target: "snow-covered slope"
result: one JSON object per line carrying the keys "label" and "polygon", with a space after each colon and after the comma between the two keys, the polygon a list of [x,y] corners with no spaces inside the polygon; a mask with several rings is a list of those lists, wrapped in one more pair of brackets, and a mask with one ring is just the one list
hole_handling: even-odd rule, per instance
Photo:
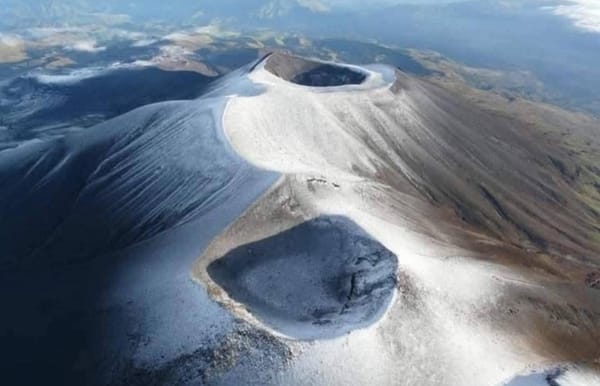
{"label": "snow-covered slope", "polygon": [[[528,130],[524,123],[481,111],[465,101],[431,84],[385,67],[365,68],[371,74],[362,84],[337,87],[308,87],[290,83],[263,68],[250,74],[251,79],[267,90],[259,96],[237,98],[229,104],[225,118],[226,133],[237,151],[256,165],[279,172],[311,175],[341,183],[345,179],[361,182],[360,188],[379,186],[407,196],[422,203],[421,210],[444,206],[454,211],[466,224],[485,230],[504,241],[573,255],[578,260],[596,262],[600,247],[591,236],[600,219],[591,206],[577,198],[569,182],[577,167],[568,163],[563,150],[540,143]],[[429,217],[415,212],[416,221],[423,222]],[[414,212],[415,208],[405,208],[399,213],[405,216]],[[443,222],[438,216],[436,223]]]}
{"label": "snow-covered slope", "polygon": [[96,127],[90,132],[47,141],[31,142],[17,148],[4,151],[0,156],[2,188],[0,193],[2,225],[1,232],[3,249],[2,264],[25,263],[40,264],[81,259],[126,246],[197,218],[221,201],[238,194],[249,171],[226,146],[219,131],[213,129],[220,119],[219,101],[204,99],[191,102],[173,102],[145,107]]}
{"label": "snow-covered slope", "polygon": [[213,79],[193,72],[177,71],[165,71],[157,68],[128,65],[115,65],[108,68],[88,68],[61,74],[30,73],[0,83],[0,124],[4,129],[0,131],[0,149],[15,146],[26,140],[54,136],[83,127],[89,127],[142,106],[161,101],[196,98],[204,92],[207,86]]}
{"label": "snow-covered slope", "polygon": [[[591,361],[597,356],[599,320],[595,315],[600,305],[594,290],[584,288],[582,276],[598,264],[598,244],[590,238],[598,219],[567,185],[569,166],[561,167],[561,150],[538,143],[520,122],[478,110],[457,96],[384,66],[345,67],[334,77],[352,70],[367,75],[363,82],[328,86],[328,80],[310,86],[294,81],[316,66],[276,54],[263,61],[247,77],[264,91],[257,96],[232,98],[224,114],[224,131],[237,152],[259,167],[280,172],[285,176],[274,189],[209,246],[196,265],[195,274],[215,298],[234,313],[256,325],[298,339],[292,327],[264,315],[280,303],[267,293],[261,271],[271,267],[274,282],[284,275],[291,287],[302,284],[302,271],[295,264],[313,264],[296,251],[315,249],[292,235],[300,225],[328,215],[348,217],[397,256],[399,294],[382,318],[341,338],[300,345],[302,353],[283,376],[281,383],[346,384],[458,384],[481,385],[500,384],[523,371],[571,361]],[[276,239],[286,248],[278,253],[282,264],[265,263],[253,256],[253,250]],[[222,259],[252,299],[246,297],[210,269]],[[231,256],[246,250],[246,265],[232,266]],[[293,318],[303,307],[290,299],[287,318]],[[345,256],[340,247],[333,255]]]}
{"label": "snow-covered slope", "polygon": [[[170,368],[181,371],[176,365],[200,349],[205,357],[217,350],[227,350],[227,345],[240,345],[243,330],[252,337],[257,348],[273,344],[260,333],[248,332],[214,304],[201,289],[189,279],[190,267],[207,242],[232,221],[277,179],[277,174],[259,170],[244,161],[232,151],[221,130],[222,113],[231,89],[218,82],[207,95],[196,100],[169,102],[145,106],[76,134],[29,141],[0,152],[0,300],[6,313],[0,322],[3,351],[1,364],[6,384],[36,384],[49,381],[56,384],[147,383],[162,379],[210,380],[218,375],[217,366],[236,367],[209,361],[206,357],[192,358],[198,370],[192,374],[169,373]],[[258,353],[247,353],[248,360],[263,363]],[[247,68],[230,76],[237,79]],[[236,93],[245,91],[234,86]]]}
{"label": "snow-covered slope", "polygon": [[61,384],[164,384],[499,385],[524,372],[566,366],[555,383],[595,382],[600,334],[600,302],[595,289],[586,287],[584,278],[598,267],[599,244],[592,237],[598,216],[569,186],[568,179],[576,171],[559,149],[538,141],[522,122],[481,111],[454,94],[385,66],[356,66],[321,63],[275,54],[222,78],[197,99],[144,106],[79,133],[30,140],[0,152],[0,302],[9,312],[0,321],[0,334],[6,354],[0,364],[9,384],[33,384],[49,379]]}

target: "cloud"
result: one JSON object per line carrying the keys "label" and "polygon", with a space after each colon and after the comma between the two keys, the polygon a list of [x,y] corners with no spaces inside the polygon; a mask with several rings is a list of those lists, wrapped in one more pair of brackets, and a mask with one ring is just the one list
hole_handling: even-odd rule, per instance
{"label": "cloud", "polygon": [[93,68],[85,68],[74,70],[64,74],[55,74],[33,73],[28,75],[35,79],[39,82],[45,84],[57,84],[70,85],[75,84],[83,80],[91,78],[98,76],[107,71],[106,69],[98,67]]}
{"label": "cloud", "polygon": [[25,47],[25,43],[23,39],[19,36],[0,33],[0,63],[13,63],[20,62],[28,58]]}
{"label": "cloud", "polygon": [[134,47],[144,47],[149,46],[157,42],[159,40],[153,39],[144,39],[135,41],[131,44],[133,48]]}
{"label": "cloud", "polygon": [[329,7],[318,0],[297,0],[298,4],[302,7],[306,8],[312,11],[312,12],[316,12],[321,13],[329,11]]}
{"label": "cloud", "polygon": [[82,28],[72,27],[36,27],[34,28],[30,28],[25,31],[25,33],[28,38],[37,40],[42,39],[50,38],[54,36],[61,35],[73,34],[82,32],[83,30]]}
{"label": "cloud", "polygon": [[71,43],[64,48],[74,51],[94,53],[104,51],[107,47],[100,47],[95,44],[97,44],[95,40],[82,40]]}
{"label": "cloud", "polygon": [[53,84],[72,85],[87,79],[101,76],[104,74],[117,70],[144,67],[153,65],[153,63],[149,61],[136,61],[129,63],[124,63],[116,62],[106,66],[98,67],[88,67],[72,70],[58,74],[53,73],[51,74],[45,73],[43,69],[35,69],[30,73],[23,76],[28,77],[35,79],[39,82],[45,84]]}
{"label": "cloud", "polygon": [[6,34],[0,33],[0,44],[2,44],[11,47],[16,47],[21,45],[24,43],[23,39],[19,36],[18,35]]}
{"label": "cloud", "polygon": [[566,17],[572,20],[576,26],[587,31],[598,32],[600,33],[600,1],[596,0],[569,0],[567,3],[551,7],[550,8],[554,14]]}

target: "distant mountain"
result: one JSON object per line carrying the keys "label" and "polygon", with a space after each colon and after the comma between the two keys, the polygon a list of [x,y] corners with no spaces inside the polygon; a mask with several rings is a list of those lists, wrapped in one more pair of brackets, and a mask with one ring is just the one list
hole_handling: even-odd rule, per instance
{"label": "distant mountain", "polygon": [[143,105],[169,100],[179,100],[196,98],[213,79],[194,72],[178,71],[166,71],[152,67],[142,67],[82,72],[63,75],[25,75],[14,79],[0,87],[0,105],[1,125],[7,128],[0,131],[0,141],[10,144],[36,137],[43,133],[50,137],[72,127],[88,127]]}
{"label": "distant mountain", "polygon": [[329,11],[329,7],[326,3],[319,0],[249,0],[241,2],[234,0],[223,0],[218,2],[208,1],[182,0],[174,0],[168,3],[156,1],[149,2],[137,0],[124,2],[113,0],[104,1],[99,3],[87,0],[49,0],[35,1],[27,0],[23,1],[7,0],[0,10],[0,30],[46,26],[69,26],[86,24],[92,21],[107,22],[107,15],[120,16],[119,21],[138,21],[188,22],[192,20],[209,21],[213,19],[244,20],[269,20],[294,14],[298,12],[305,13],[321,13]]}
{"label": "distant mountain", "polygon": [[260,8],[258,15],[263,18],[271,18],[283,16],[295,11],[302,10],[307,10],[311,12],[316,12],[320,13],[329,11],[328,6],[318,0],[272,0]]}

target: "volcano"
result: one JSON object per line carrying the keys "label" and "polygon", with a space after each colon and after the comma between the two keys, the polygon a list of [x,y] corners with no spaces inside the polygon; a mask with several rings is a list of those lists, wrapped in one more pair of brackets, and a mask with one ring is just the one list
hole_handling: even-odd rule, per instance
{"label": "volcano", "polygon": [[[34,383],[50,379],[58,384],[436,384],[502,385],[528,370],[551,371],[555,383],[596,378],[600,343],[600,300],[594,278],[600,275],[600,212],[572,186],[584,170],[567,150],[519,118],[490,111],[428,79],[412,77],[390,66],[330,63],[275,52],[221,78],[203,81],[195,99],[150,103],[76,133],[29,139],[0,151],[0,296],[7,312],[0,322],[4,353],[2,365],[9,384]],[[177,95],[196,96],[194,90],[178,90]]]}

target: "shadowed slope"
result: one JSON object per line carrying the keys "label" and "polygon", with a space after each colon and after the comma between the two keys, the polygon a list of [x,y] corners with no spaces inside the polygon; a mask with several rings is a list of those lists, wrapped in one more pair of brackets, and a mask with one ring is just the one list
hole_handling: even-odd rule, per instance
{"label": "shadowed slope", "polygon": [[57,261],[72,261],[90,258],[131,245],[198,218],[220,201],[233,197],[238,183],[253,169],[239,159],[223,140],[219,124],[225,101],[217,98],[205,98],[191,101],[167,102],[143,107],[82,132],[52,139],[28,142],[20,146],[0,151],[0,266],[52,264]]}
{"label": "shadowed slope", "polygon": [[[66,385],[147,384],[151,383],[188,384],[215,383],[225,375],[214,368],[230,370],[239,377],[252,365],[267,367],[285,360],[288,351],[278,342],[237,323],[189,279],[189,270],[195,258],[210,240],[247,208],[278,177],[273,173],[258,170],[238,157],[223,138],[220,121],[226,101],[219,89],[213,89],[212,94],[193,101],[167,102],[146,106],[78,133],[51,139],[38,139],[0,152],[0,304],[8,311],[0,321],[0,336],[5,354],[0,362],[5,383],[30,385],[45,383]],[[220,362],[214,358],[225,352],[232,356],[241,355],[247,362]],[[230,76],[228,84],[239,93],[247,90],[235,83],[243,70]],[[183,370],[193,365],[193,373]]]}
{"label": "shadowed slope", "polygon": [[69,126],[88,127],[148,104],[170,100],[191,99],[202,95],[212,78],[192,72],[180,71],[166,71],[151,67],[119,68],[87,73],[83,72],[63,75],[29,75],[15,78],[0,88],[0,126],[7,126],[6,130],[0,131],[0,142],[18,141],[60,134]]}

